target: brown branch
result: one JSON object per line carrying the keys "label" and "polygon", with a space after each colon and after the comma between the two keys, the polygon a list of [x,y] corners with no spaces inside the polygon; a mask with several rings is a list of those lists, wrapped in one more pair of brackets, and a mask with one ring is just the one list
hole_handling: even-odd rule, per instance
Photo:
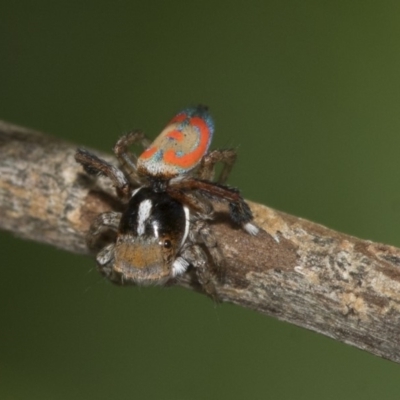
{"label": "brown branch", "polygon": [[[226,259],[226,267],[217,288],[220,297],[223,301],[235,303],[321,333],[400,363],[400,249],[359,239],[333,231],[314,223],[279,212],[262,205],[250,203],[258,225],[264,229],[257,237],[253,237],[231,226],[224,213],[220,213],[213,228]],[[85,175],[74,160],[75,146],[31,130],[0,122],[0,228],[25,238],[47,243],[75,253],[88,253],[84,237],[92,219],[99,213],[119,206],[107,181],[103,179],[94,180]],[[195,287],[189,276],[181,285]]]}

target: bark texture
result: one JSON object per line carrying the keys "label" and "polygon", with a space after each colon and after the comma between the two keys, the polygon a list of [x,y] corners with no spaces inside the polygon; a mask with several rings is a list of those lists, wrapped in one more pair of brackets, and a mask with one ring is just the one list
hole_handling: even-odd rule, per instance
{"label": "bark texture", "polygon": [[[223,209],[219,208],[213,228],[227,263],[218,277],[217,290],[222,301],[234,303],[318,332],[396,362],[400,362],[400,250],[391,246],[366,241],[333,231],[320,225],[277,211],[262,205],[249,202],[253,211],[257,225],[263,229],[258,236],[253,237],[231,225]],[[122,208],[108,182],[105,178],[95,179],[87,176],[73,158],[77,147],[46,135],[0,121],[0,228],[11,232],[23,238],[44,242],[75,253],[89,254],[85,242],[85,235],[93,218],[102,212]],[[178,284],[199,290],[190,273]],[[112,161],[113,157],[97,154]]]}

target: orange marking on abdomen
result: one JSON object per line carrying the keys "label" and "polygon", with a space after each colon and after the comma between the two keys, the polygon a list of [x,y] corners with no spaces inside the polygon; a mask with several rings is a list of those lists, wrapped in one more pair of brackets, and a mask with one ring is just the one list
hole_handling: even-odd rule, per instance
{"label": "orange marking on abdomen", "polygon": [[143,152],[140,156],[140,158],[144,158],[146,159],[152,157],[153,155],[157,150],[157,148],[155,147],[151,147],[147,149],[143,151]]}
{"label": "orange marking on abdomen", "polygon": [[210,132],[206,123],[202,118],[196,117],[192,117],[190,120],[190,124],[197,127],[200,132],[200,140],[198,145],[193,151],[188,153],[181,156],[177,156],[175,151],[171,149],[166,151],[163,158],[165,162],[186,169],[193,167],[198,163],[208,149],[210,134]]}

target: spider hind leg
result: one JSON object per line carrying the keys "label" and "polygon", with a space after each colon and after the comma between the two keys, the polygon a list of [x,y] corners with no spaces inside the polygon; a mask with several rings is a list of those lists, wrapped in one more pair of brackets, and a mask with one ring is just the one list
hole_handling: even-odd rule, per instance
{"label": "spider hind leg", "polygon": [[237,157],[236,151],[233,149],[224,149],[222,150],[214,150],[204,156],[198,171],[198,175],[199,179],[204,180],[212,181],[214,179],[215,169],[216,164],[219,162],[223,163],[222,169],[216,182],[223,184],[225,183],[232,169]]}
{"label": "spider hind leg", "polygon": [[138,176],[136,164],[137,163],[137,159],[136,155],[129,151],[129,147],[138,142],[145,148],[149,146],[151,142],[147,139],[143,131],[139,130],[134,130],[120,137],[116,143],[113,149],[114,153],[119,161],[122,168],[133,182],[138,184],[142,183],[140,177]]}

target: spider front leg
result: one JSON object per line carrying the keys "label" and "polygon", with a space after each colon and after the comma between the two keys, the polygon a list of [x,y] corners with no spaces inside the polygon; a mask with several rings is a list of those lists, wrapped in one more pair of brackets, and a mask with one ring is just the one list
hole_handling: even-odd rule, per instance
{"label": "spider front leg", "polygon": [[96,245],[103,234],[104,235],[107,231],[112,231],[117,232],[122,214],[117,212],[112,211],[103,213],[97,216],[90,226],[87,236],[87,244],[89,249],[94,250],[99,247]]}
{"label": "spider front leg", "polygon": [[[117,212],[106,212],[98,215],[91,225],[87,237],[87,243],[89,248],[93,250],[98,249],[98,243],[102,236],[109,231],[117,232],[122,214]],[[96,258],[98,270],[102,275],[115,284],[123,284],[121,276],[114,271],[115,253],[115,243],[113,242],[105,246],[97,253]]]}
{"label": "spider front leg", "polygon": [[213,280],[214,275],[211,271],[208,258],[206,254],[200,246],[196,244],[187,244],[181,252],[181,257],[193,266],[199,283],[203,289],[206,294],[215,300],[218,300],[218,296],[216,290]]}
{"label": "spider front leg", "polygon": [[219,247],[217,240],[215,236],[210,228],[209,224],[205,220],[199,219],[192,223],[192,228],[189,234],[189,237],[192,242],[204,244],[206,247],[212,259],[214,266],[218,269],[223,266],[224,261],[223,256]]}
{"label": "spider front leg", "polygon": [[222,184],[225,183],[232,168],[236,160],[237,156],[236,151],[232,149],[226,149],[222,150],[216,150],[212,151],[203,157],[201,164],[199,168],[198,173],[199,179],[212,181],[214,179],[215,169],[215,165],[219,162],[223,163],[223,165],[219,178],[215,181]]}
{"label": "spider front leg", "polygon": [[[118,229],[120,219],[122,214],[115,212],[106,212],[97,216],[91,225],[86,239],[87,241],[88,248],[92,250],[97,250],[98,248],[99,239],[108,231],[116,232]],[[114,243],[111,243],[101,249],[96,256],[97,265],[100,272],[110,280],[117,283],[119,282],[115,280],[113,269],[114,259]]]}
{"label": "spider front leg", "polygon": [[93,175],[103,175],[108,177],[116,188],[118,192],[118,190],[125,196],[129,196],[129,190],[130,186],[128,181],[123,172],[113,165],[102,159],[101,159],[92,153],[86,150],[82,149],[78,149],[75,155],[75,160],[82,165],[84,169],[88,174]]}
{"label": "spider front leg", "polygon": [[96,259],[97,263],[97,267],[100,273],[106,278],[113,283],[118,285],[122,285],[124,284],[122,276],[114,270],[115,254],[115,244],[111,243],[105,247],[97,254]]}
{"label": "spider front leg", "polygon": [[[166,192],[177,200],[191,209],[197,211],[201,217],[197,217],[190,221],[191,227],[189,231],[187,243],[185,244],[180,252],[180,256],[175,260],[174,265],[175,269],[174,276],[180,275],[185,272],[190,263],[194,267],[198,282],[202,287],[207,295],[217,301],[217,295],[213,279],[214,275],[212,266],[220,267],[223,261],[221,252],[218,247],[217,242],[206,221],[212,218],[213,210],[212,204],[205,198],[200,199],[193,193],[184,193],[172,188]],[[202,244],[207,248],[208,255],[197,243]]]}
{"label": "spider front leg", "polygon": [[138,130],[135,130],[124,135],[118,140],[113,149],[113,150],[121,165],[121,167],[131,179],[135,183],[140,184],[141,182],[140,178],[137,173],[137,169],[136,165],[137,159],[136,155],[129,151],[129,147],[134,144],[140,142],[143,147],[146,148],[150,146],[151,142],[147,139],[142,131]]}

